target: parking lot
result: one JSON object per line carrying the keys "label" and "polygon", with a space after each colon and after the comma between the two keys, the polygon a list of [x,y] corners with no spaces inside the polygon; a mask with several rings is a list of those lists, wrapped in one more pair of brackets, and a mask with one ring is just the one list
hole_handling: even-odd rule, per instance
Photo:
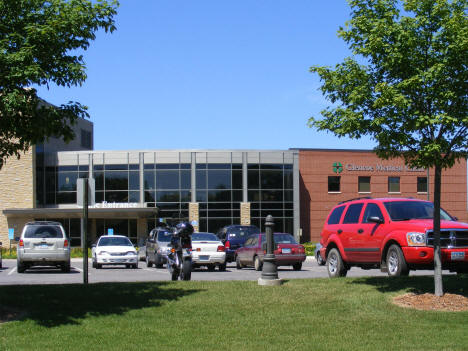
{"label": "parking lot", "polygon": [[[83,282],[83,270],[82,259],[72,259],[72,267],[70,273],[63,273],[58,269],[47,267],[34,267],[21,274],[17,273],[16,260],[3,259],[3,267],[0,271],[0,285],[31,284],[67,284]],[[107,266],[100,270],[92,268],[90,259],[89,264],[89,283],[112,282],[169,281],[170,276],[166,268],[147,268],[145,262],[139,262],[139,269],[127,269],[122,266]],[[256,280],[261,276],[261,272],[256,271],[252,268],[236,269],[235,263],[229,263],[225,272],[215,271],[210,272],[204,267],[192,271],[192,280],[203,281],[251,280]],[[328,277],[326,266],[318,266],[313,257],[308,257],[304,263],[301,271],[295,271],[290,267],[279,267],[278,272],[279,278],[284,279],[323,278]],[[348,277],[371,276],[386,276],[386,274],[375,269],[371,270],[363,270],[359,268],[352,268],[348,273]],[[432,275],[434,271],[412,271],[409,275]]]}

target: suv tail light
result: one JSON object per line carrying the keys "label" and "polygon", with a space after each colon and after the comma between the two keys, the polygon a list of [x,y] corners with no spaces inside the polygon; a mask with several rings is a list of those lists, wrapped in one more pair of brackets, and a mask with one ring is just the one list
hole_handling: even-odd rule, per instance
{"label": "suv tail light", "polygon": [[217,248],[217,252],[224,252],[225,250],[225,246],[221,245],[220,244]]}
{"label": "suv tail light", "polygon": [[22,247],[24,247],[24,242],[22,238],[19,242],[19,246]]}
{"label": "suv tail light", "polygon": [[64,248],[68,247],[68,241],[66,238],[64,241],[64,246],[63,244]]}
{"label": "suv tail light", "polygon": [[225,249],[230,249],[231,246],[229,241],[226,241],[224,247],[225,245]]}

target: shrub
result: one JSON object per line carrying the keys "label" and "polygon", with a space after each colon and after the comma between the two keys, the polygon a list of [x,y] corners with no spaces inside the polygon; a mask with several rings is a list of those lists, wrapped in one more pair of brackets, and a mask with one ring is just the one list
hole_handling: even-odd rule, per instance
{"label": "shrub", "polygon": [[306,255],[308,256],[312,256],[314,255],[314,251],[316,246],[316,243],[308,242],[301,244],[305,247]]}

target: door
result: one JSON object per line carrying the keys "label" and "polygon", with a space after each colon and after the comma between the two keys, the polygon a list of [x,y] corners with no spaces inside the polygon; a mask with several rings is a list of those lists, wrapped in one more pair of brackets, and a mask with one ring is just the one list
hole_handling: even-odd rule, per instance
{"label": "door", "polygon": [[[378,203],[367,203],[361,223],[359,227],[359,231],[356,237],[358,241],[357,241],[356,245],[361,248],[360,255],[360,261],[363,262],[376,263],[380,262],[380,249],[384,234],[384,217]],[[377,217],[381,219],[383,223],[378,223],[368,220],[372,217]]]}
{"label": "door", "polygon": [[340,227],[341,233],[339,236],[345,252],[346,257],[345,260],[352,262],[360,262],[362,258],[360,254],[362,249],[359,246],[359,235],[361,235],[361,230],[359,221],[364,203],[354,203],[349,205],[347,209]]}

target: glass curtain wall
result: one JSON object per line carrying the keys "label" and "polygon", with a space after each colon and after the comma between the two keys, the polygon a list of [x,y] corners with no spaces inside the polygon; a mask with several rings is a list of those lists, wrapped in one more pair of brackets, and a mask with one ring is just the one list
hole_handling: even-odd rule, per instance
{"label": "glass curtain wall", "polygon": [[200,231],[216,232],[220,228],[226,225],[236,223],[240,223],[240,204],[242,201],[242,164],[212,164],[198,163],[196,166],[196,200],[199,204],[199,225]]}
{"label": "glass curtain wall", "polygon": [[139,164],[108,164],[104,165],[94,165],[93,174],[95,181],[95,200],[97,204],[104,201],[109,202],[116,202],[120,203],[125,202],[135,203],[140,201],[139,190],[139,185],[140,181],[139,174]]}
{"label": "glass curtain wall", "polygon": [[251,223],[257,226],[264,232],[264,220],[270,213],[274,218],[275,227],[273,231],[278,232],[294,233],[293,194],[293,164],[248,164],[248,200],[251,204]]}
{"label": "glass curtain wall", "polygon": [[88,177],[88,173],[89,167],[87,166],[50,166],[46,167],[45,178],[46,205],[67,204],[72,204],[76,203],[77,197],[76,199],[77,179],[80,178],[84,178]]}
{"label": "glass curtain wall", "polygon": [[191,165],[186,163],[176,163],[172,164],[144,164],[144,183],[145,201],[148,207],[153,207],[157,206],[159,209],[158,216],[161,218],[166,218],[170,220],[188,220],[188,209],[191,198],[190,192],[191,186]]}

